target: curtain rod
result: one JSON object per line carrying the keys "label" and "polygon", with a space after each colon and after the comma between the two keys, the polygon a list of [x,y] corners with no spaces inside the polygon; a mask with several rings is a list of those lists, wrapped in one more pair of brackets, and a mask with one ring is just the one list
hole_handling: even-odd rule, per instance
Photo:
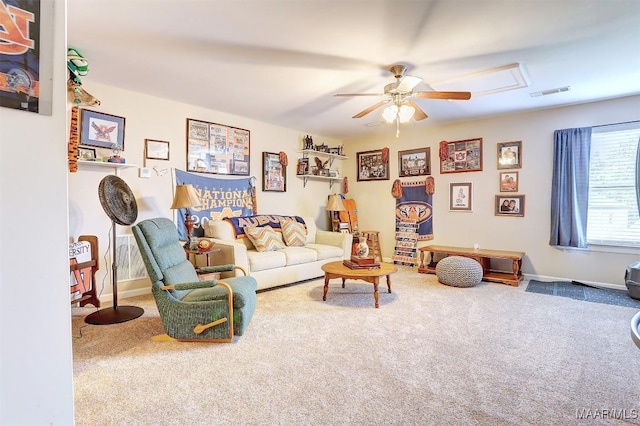
{"label": "curtain rod", "polygon": [[593,128],[596,127],[601,127],[619,125],[628,124],[632,123],[636,123],[640,122],[640,120],[634,120],[630,121],[622,122],[606,124],[590,126]]}

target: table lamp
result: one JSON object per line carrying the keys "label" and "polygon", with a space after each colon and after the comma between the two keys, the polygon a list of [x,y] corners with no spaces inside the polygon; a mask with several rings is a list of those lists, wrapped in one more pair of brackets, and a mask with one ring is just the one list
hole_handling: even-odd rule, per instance
{"label": "table lamp", "polygon": [[184,247],[191,248],[192,233],[194,225],[189,208],[196,207],[201,205],[198,195],[194,187],[190,184],[182,184],[176,186],[175,193],[171,209],[179,209],[184,208],[186,209],[185,220],[184,224],[187,231],[187,241]]}
{"label": "table lamp", "polygon": [[336,212],[345,211],[346,209],[342,201],[342,198],[337,194],[333,194],[329,196],[329,197],[326,209],[331,214],[332,226],[334,232],[338,231],[339,222],[339,218]]}

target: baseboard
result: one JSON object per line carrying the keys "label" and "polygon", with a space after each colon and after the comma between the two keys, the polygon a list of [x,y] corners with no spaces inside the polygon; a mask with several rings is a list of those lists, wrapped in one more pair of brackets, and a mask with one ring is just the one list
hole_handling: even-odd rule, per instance
{"label": "baseboard", "polygon": [[[593,281],[579,280],[575,280],[578,282],[593,287],[604,288],[628,291],[625,285],[597,282]],[[545,276],[526,274],[522,274],[526,280],[532,279],[540,281],[574,281],[570,278]]]}

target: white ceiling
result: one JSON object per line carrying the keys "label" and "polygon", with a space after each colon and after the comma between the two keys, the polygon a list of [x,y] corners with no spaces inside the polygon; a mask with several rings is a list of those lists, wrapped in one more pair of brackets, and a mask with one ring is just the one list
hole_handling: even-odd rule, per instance
{"label": "white ceiling", "polygon": [[[640,1],[606,0],[468,0],[427,1],[376,0],[68,0],[68,43],[89,59],[90,71],[84,79],[246,117],[308,133],[340,138],[348,138],[382,132],[394,134],[393,125],[380,125],[381,109],[356,120],[350,117],[380,100],[375,97],[334,98],[334,93],[381,92],[386,84],[396,81],[387,69],[396,62],[407,65],[407,73],[424,79],[414,90],[430,90],[440,82],[518,62],[528,71],[530,87],[458,101],[415,99],[430,118],[406,125],[421,127],[534,109],[640,94]],[[528,94],[563,86],[571,86],[568,92],[533,98]]]}

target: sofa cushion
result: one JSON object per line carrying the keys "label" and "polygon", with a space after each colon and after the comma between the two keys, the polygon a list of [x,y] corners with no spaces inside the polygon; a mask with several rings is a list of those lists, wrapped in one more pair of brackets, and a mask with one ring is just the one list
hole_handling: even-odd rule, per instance
{"label": "sofa cushion", "polygon": [[287,246],[304,246],[306,242],[307,237],[307,233],[305,225],[295,221],[291,220],[287,220],[281,225],[282,234],[284,241]]}
{"label": "sofa cushion", "polygon": [[313,243],[309,243],[304,247],[316,251],[317,255],[317,260],[323,260],[337,257],[342,258],[344,254],[343,249],[339,247],[321,244]]}
{"label": "sofa cushion", "polygon": [[286,256],[283,250],[259,252],[254,250],[247,250],[247,256],[250,270],[252,273],[258,271],[282,267],[286,266],[287,263]]}
{"label": "sofa cushion", "polygon": [[285,248],[280,236],[274,231],[272,227],[267,225],[263,227],[245,227],[244,231],[255,247],[257,251],[261,252],[277,250]]}
{"label": "sofa cushion", "polygon": [[314,262],[318,259],[317,251],[304,247],[300,247],[296,246],[294,247],[288,247],[280,251],[284,253],[286,258],[286,264],[287,266],[305,263]]}

